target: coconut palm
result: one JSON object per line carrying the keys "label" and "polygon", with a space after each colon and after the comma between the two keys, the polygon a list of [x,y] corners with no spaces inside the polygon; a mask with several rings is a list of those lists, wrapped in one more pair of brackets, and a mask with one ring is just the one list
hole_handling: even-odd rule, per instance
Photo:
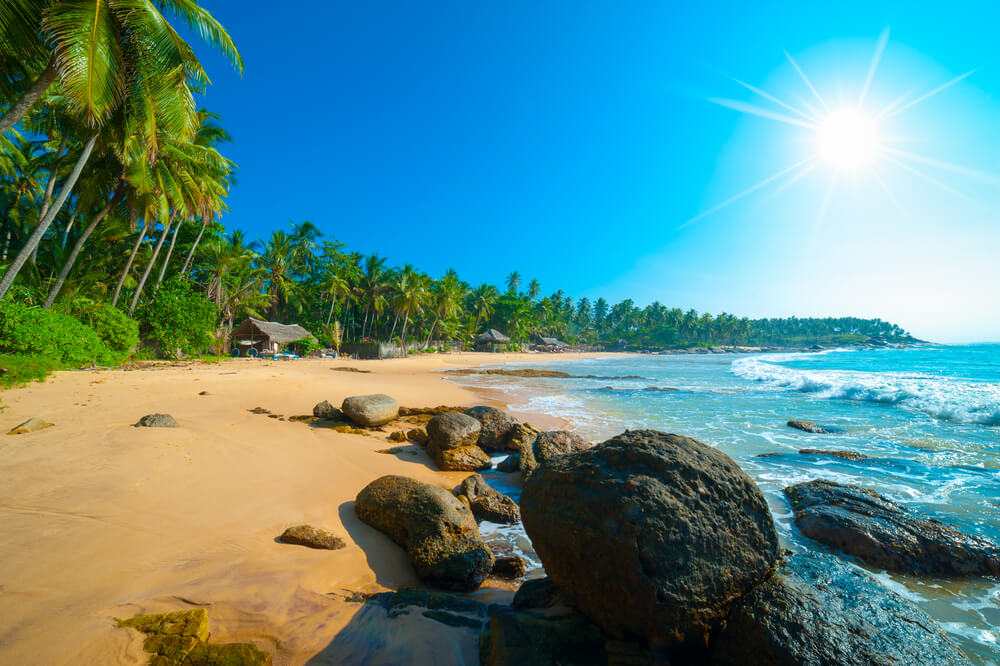
{"label": "coconut palm", "polygon": [[509,293],[515,293],[519,288],[521,284],[521,277],[519,272],[513,271],[507,276],[506,281],[506,285]]}
{"label": "coconut palm", "polygon": [[472,292],[472,308],[475,313],[475,322],[474,326],[477,330],[481,321],[487,320],[492,316],[496,302],[499,296],[496,287],[483,283]]}
{"label": "coconut palm", "polygon": [[457,274],[453,269],[449,269],[443,278],[434,285],[430,298],[434,319],[425,342],[425,347],[429,346],[435,330],[442,319],[446,320],[456,316],[461,312],[461,305],[465,295],[465,288],[460,281]]}
{"label": "coconut palm", "polygon": [[528,295],[529,299],[533,299],[537,298],[540,293],[540,282],[536,279],[532,279],[528,286]]}
{"label": "coconut palm", "polygon": [[373,253],[365,258],[358,289],[360,298],[365,304],[365,311],[361,334],[364,338],[369,328],[369,316],[374,329],[375,315],[381,313],[386,303],[385,295],[388,285],[388,275],[385,265],[386,259]]}

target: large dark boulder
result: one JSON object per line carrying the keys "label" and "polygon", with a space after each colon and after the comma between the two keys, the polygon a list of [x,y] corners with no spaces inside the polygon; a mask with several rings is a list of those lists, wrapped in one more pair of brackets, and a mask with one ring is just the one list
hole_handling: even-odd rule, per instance
{"label": "large dark boulder", "polygon": [[464,479],[458,491],[469,500],[471,509],[477,520],[503,524],[511,524],[520,522],[520,510],[518,505],[513,499],[490,486],[480,474],[474,474]]}
{"label": "large dark boulder", "polygon": [[758,666],[802,665],[807,666],[846,665],[850,666],[953,665],[969,663],[964,654],[924,612],[893,592],[883,587],[866,574],[823,554],[802,553],[793,556],[769,579],[752,590],[730,613],[724,629],[713,641],[712,662],[719,665],[745,663],[750,655]]}
{"label": "large dark boulder", "polygon": [[490,573],[495,558],[480,536],[475,518],[468,507],[449,491],[405,477],[389,475],[375,480],[362,489],[355,500],[355,512],[362,521],[386,534],[406,551],[418,577],[429,584],[445,589],[463,591],[475,590]]}
{"label": "large dark boulder", "polygon": [[397,418],[399,413],[399,403],[393,398],[384,394],[372,394],[370,395],[354,396],[346,398],[342,403],[341,409],[346,416],[357,424],[365,426],[376,426],[383,425]]}
{"label": "large dark boulder", "polygon": [[519,423],[517,419],[500,409],[489,406],[477,406],[466,410],[465,414],[476,419],[481,425],[477,443],[479,447],[487,451],[506,451],[512,428]]}
{"label": "large dark boulder", "polygon": [[549,431],[540,433],[536,438],[533,444],[534,455],[536,462],[540,464],[557,457],[589,448],[589,444],[579,436],[569,431]]}
{"label": "large dark boulder", "polygon": [[885,498],[873,491],[859,486],[838,484],[831,481],[817,480],[788,487],[785,491],[795,515],[795,524],[804,535],[874,566],[901,573],[949,576],[1000,576],[1000,546],[985,539],[963,533],[936,520],[928,519]]}
{"label": "large dark boulder", "polygon": [[546,609],[561,603],[563,598],[560,591],[548,576],[525,581],[516,592],[511,603],[512,608],[522,610]]}
{"label": "large dark boulder", "polygon": [[464,446],[443,450],[436,447],[431,444],[427,448],[437,467],[443,471],[475,471],[491,469],[492,462],[489,456],[476,445]]}
{"label": "large dark boulder", "polygon": [[605,666],[608,662],[605,646],[606,638],[599,629],[585,618],[578,614],[567,617],[549,618],[513,611],[503,611],[493,614],[488,631],[483,638],[481,662],[484,666],[556,666],[563,664],[578,666]]}
{"label": "large dark boulder", "polygon": [[627,432],[593,448],[547,460],[526,480],[521,498],[522,519],[527,533],[549,576],[574,605],[613,636],[636,635],[659,647],[701,643],[736,600],[764,578],[776,560],[778,539],[766,501],[754,482],[725,454],[690,438],[649,430]]}
{"label": "large dark boulder", "polygon": [[489,468],[492,464],[488,455],[477,445],[480,429],[479,421],[472,417],[458,412],[445,412],[436,415],[429,420],[426,427],[428,438],[427,452],[434,460],[439,469],[447,471],[474,471]]}

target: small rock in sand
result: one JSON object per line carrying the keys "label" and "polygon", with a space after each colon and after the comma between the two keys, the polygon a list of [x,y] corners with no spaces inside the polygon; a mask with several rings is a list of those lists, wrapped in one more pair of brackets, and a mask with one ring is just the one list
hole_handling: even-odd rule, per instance
{"label": "small rock in sand", "polygon": [[55,425],[37,417],[32,417],[9,431],[9,435],[25,434],[48,428]]}
{"label": "small rock in sand", "polygon": [[339,418],[343,413],[326,400],[323,401],[315,405],[313,409],[313,416],[323,419]]}
{"label": "small rock in sand", "polygon": [[278,538],[282,543],[301,545],[317,549],[337,550],[344,548],[346,544],[343,540],[329,532],[306,524],[287,528]]}
{"label": "small rock in sand", "polygon": [[134,427],[177,427],[178,425],[175,419],[169,414],[154,413],[143,416],[138,422],[134,424]]}

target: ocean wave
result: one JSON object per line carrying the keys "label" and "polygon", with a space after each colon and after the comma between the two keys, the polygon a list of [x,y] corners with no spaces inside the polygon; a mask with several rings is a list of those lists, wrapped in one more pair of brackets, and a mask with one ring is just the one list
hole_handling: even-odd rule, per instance
{"label": "ocean wave", "polygon": [[803,370],[784,367],[775,363],[792,359],[790,355],[776,355],[765,360],[761,357],[750,357],[734,360],[730,371],[741,378],[760,383],[774,389],[815,394],[822,398],[850,400],[895,406],[921,412],[939,420],[996,427],[1000,425],[1000,384],[954,381],[917,373],[882,373],[842,370]]}

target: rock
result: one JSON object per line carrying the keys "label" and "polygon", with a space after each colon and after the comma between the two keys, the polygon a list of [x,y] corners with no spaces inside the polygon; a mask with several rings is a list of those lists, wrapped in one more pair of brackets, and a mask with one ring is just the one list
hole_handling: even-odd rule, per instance
{"label": "rock", "polygon": [[502,611],[494,614],[489,625],[489,631],[483,639],[483,653],[482,664],[492,666],[556,666],[563,664],[578,666],[606,666],[608,661],[604,646],[606,638],[599,629],[585,618],[577,614],[568,617],[550,618],[513,611]]}
{"label": "rock", "polygon": [[407,431],[406,434],[408,440],[422,446],[426,446],[429,440],[426,430],[423,428],[414,428]]}
{"label": "rock", "polygon": [[528,424],[517,424],[511,430],[508,442],[508,448],[513,451],[518,457],[519,469],[525,476],[535,469],[537,466],[534,455],[534,450],[533,445],[540,432],[537,428]]}
{"label": "rock", "polygon": [[469,499],[471,509],[477,520],[505,524],[511,524],[520,522],[520,510],[517,504],[513,499],[490,486],[480,474],[474,474],[464,479],[459,489],[459,493]]}
{"label": "rock", "polygon": [[468,497],[470,501],[481,497],[500,493],[489,485],[483,477],[479,474],[472,474],[464,479],[461,483],[458,490],[459,493]]}
{"label": "rock", "polygon": [[346,544],[342,539],[324,530],[316,528],[310,525],[299,525],[288,528],[278,537],[280,541],[290,544],[307,546],[311,548],[335,550],[344,548]]}
{"label": "rock", "polygon": [[480,422],[473,417],[457,412],[447,412],[433,416],[428,422],[426,428],[430,445],[443,450],[465,446],[477,445],[480,431]]}
{"label": "rock", "polygon": [[517,591],[511,603],[512,608],[525,610],[550,608],[558,604],[564,603],[561,592],[549,577],[545,577],[525,581]]}
{"label": "rock", "polygon": [[527,478],[521,498],[523,525],[550,578],[575,606],[615,638],[630,634],[646,639],[652,646],[704,645],[706,637],[736,599],[762,580],[776,560],[778,539],[766,501],[754,482],[724,453],[692,439],[651,430],[629,431],[590,449],[550,459]]}
{"label": "rock", "polygon": [[492,570],[492,575],[503,578],[514,579],[523,577],[526,573],[527,569],[527,565],[524,559],[516,555],[498,557],[496,560]]}
{"label": "rock", "polygon": [[816,455],[837,457],[853,461],[862,461],[868,459],[868,456],[855,451],[845,450],[833,450],[811,449],[802,449],[797,452],[803,455]]}
{"label": "rock", "polygon": [[472,512],[457,498],[446,490],[402,476],[383,476],[367,485],[356,498],[355,512],[362,521],[386,534],[406,551],[418,577],[431,585],[449,590],[468,591],[478,588],[492,569],[494,556],[481,538]]}
{"label": "rock", "polygon": [[795,513],[795,524],[804,535],[835,549],[856,557],[870,565],[896,572],[923,575],[956,576],[1000,576],[1000,546],[982,538],[966,534],[916,513],[884,498],[873,491],[859,486],[838,484],[830,481],[817,480],[788,487],[784,490]]}
{"label": "rock", "polygon": [[828,426],[822,426],[809,421],[797,420],[791,420],[787,422],[788,426],[810,433],[817,434],[832,434],[840,431],[839,428]]}
{"label": "rock", "polygon": [[517,419],[503,411],[494,407],[486,406],[477,406],[466,410],[465,414],[474,418],[479,422],[481,426],[477,444],[481,448],[487,451],[506,451],[511,430],[518,423]]}
{"label": "rock", "polygon": [[202,665],[225,666],[268,666],[272,664],[271,656],[250,643],[208,644],[208,619],[207,610],[201,608],[193,610],[181,611],[157,615],[146,615],[126,620],[118,620],[119,627],[130,627],[148,635],[143,644],[144,650],[151,654],[150,664],[154,666],[189,666]]}
{"label": "rock", "polygon": [[465,446],[444,450],[436,449],[432,441],[427,448],[428,452],[434,460],[438,468],[443,471],[478,471],[492,468],[492,462],[489,456],[477,446]]}
{"label": "rock", "polygon": [[134,427],[177,427],[178,425],[174,418],[168,414],[163,414],[155,413],[143,416],[138,422],[134,424]]}
{"label": "rock", "polygon": [[55,425],[37,417],[32,417],[10,430],[7,434],[12,435],[25,434],[49,428]]}
{"label": "rock", "polygon": [[318,418],[325,419],[338,419],[342,417],[343,413],[326,400],[323,401],[315,405],[313,409],[313,415]]}
{"label": "rock", "polygon": [[497,466],[498,471],[506,473],[512,473],[520,470],[520,454],[512,453],[502,460]]}
{"label": "rock", "polygon": [[377,426],[382,425],[398,417],[399,406],[396,400],[386,394],[373,394],[369,395],[347,397],[341,405],[341,409],[345,415],[357,424],[365,426]]}
{"label": "rock", "polygon": [[747,663],[747,655],[753,655],[753,663],[763,666],[783,666],[791,664],[875,666],[969,664],[964,654],[924,612],[893,592],[882,587],[869,576],[824,554],[808,552],[794,555],[769,579],[755,588],[737,604],[728,617],[725,628],[715,639],[711,651],[712,663],[720,665]]}
{"label": "rock", "polygon": [[400,430],[392,432],[388,437],[389,441],[400,443],[401,442],[406,442],[408,438],[405,432]]}
{"label": "rock", "polygon": [[533,446],[535,461],[540,464],[556,457],[583,450],[589,448],[589,444],[577,435],[568,431],[551,431],[540,433],[535,440]]}

